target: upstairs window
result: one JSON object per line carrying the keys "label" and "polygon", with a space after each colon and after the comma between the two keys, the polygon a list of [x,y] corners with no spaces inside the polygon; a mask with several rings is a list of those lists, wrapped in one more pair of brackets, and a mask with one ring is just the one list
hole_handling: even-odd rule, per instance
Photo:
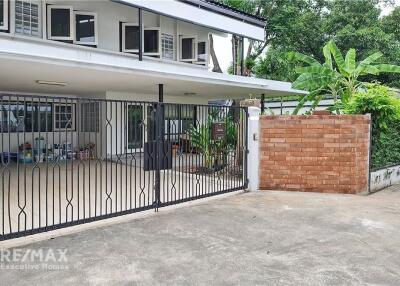
{"label": "upstairs window", "polygon": [[155,56],[159,56],[160,54],[160,47],[161,41],[160,36],[161,36],[160,32],[160,28],[145,28],[144,31],[143,55]]}
{"label": "upstairs window", "polygon": [[180,61],[187,62],[193,62],[197,61],[197,37],[193,36],[181,36],[180,39]]}
{"label": "upstairs window", "polygon": [[162,47],[162,57],[163,59],[174,60],[174,36],[172,35],[167,34],[163,33],[161,37]]}
{"label": "upstairs window", "polygon": [[197,47],[197,62],[195,63],[205,65],[207,61],[207,53],[206,42],[198,42]]}
{"label": "upstairs window", "polygon": [[36,1],[15,1],[15,33],[29,36],[40,37],[40,20],[39,3]]}
{"label": "upstairs window", "polygon": [[123,52],[134,53],[138,53],[139,51],[139,40],[140,34],[139,25],[135,23],[123,23],[122,26],[122,50]]}
{"label": "upstairs window", "polygon": [[74,41],[73,14],[73,8],[70,6],[64,6],[50,5],[47,10],[48,14],[47,16],[48,20],[48,39],[66,41]]}
{"label": "upstairs window", "polygon": [[0,0],[0,30],[8,30],[8,10],[9,12],[8,5],[9,5],[8,0]]}
{"label": "upstairs window", "polygon": [[98,45],[98,41],[97,18],[97,14],[88,12],[75,12],[75,32],[76,36],[75,43],[85,45],[96,46]]}

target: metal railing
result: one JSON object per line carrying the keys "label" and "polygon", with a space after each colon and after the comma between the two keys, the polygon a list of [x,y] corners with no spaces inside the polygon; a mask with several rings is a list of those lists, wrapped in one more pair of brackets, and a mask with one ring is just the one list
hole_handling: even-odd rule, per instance
{"label": "metal railing", "polygon": [[[247,152],[247,109],[230,107],[192,105],[66,97],[49,97],[1,94],[0,99],[0,153],[1,157],[0,196],[1,240],[17,237],[150,209],[157,209],[164,206],[245,188],[247,184],[246,164]],[[217,124],[221,129],[217,135],[213,130]]]}

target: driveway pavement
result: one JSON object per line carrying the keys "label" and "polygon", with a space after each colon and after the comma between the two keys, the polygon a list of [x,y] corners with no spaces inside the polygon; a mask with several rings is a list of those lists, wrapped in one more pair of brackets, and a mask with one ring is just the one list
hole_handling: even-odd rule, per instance
{"label": "driveway pavement", "polygon": [[[39,269],[21,270],[0,270],[0,285],[7,285],[400,285],[400,188],[393,188],[368,196],[275,192],[246,193],[173,210],[161,210],[158,214],[124,223],[90,230],[30,245],[10,252],[50,255],[54,253],[55,258],[38,263],[37,257],[27,268],[40,265]],[[6,262],[3,256],[2,268],[22,266],[23,262]]]}

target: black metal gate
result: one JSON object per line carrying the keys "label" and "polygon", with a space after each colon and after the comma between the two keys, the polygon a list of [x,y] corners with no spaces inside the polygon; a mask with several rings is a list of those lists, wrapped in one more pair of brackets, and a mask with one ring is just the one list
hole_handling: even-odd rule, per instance
{"label": "black metal gate", "polygon": [[11,94],[1,94],[0,99],[0,154],[1,158],[0,205],[1,240],[13,238],[107,218],[161,207],[242,189],[247,188],[247,124],[248,114],[246,108],[203,105],[176,104],[66,97],[46,97]]}

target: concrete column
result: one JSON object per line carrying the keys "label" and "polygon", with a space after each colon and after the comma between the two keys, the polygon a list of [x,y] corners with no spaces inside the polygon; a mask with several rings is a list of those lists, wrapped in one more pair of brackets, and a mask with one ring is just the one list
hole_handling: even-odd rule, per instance
{"label": "concrete column", "polygon": [[249,183],[248,188],[249,191],[259,191],[259,165],[260,161],[259,150],[259,120],[261,109],[257,107],[249,107],[248,130],[248,151],[249,149],[247,166]]}

